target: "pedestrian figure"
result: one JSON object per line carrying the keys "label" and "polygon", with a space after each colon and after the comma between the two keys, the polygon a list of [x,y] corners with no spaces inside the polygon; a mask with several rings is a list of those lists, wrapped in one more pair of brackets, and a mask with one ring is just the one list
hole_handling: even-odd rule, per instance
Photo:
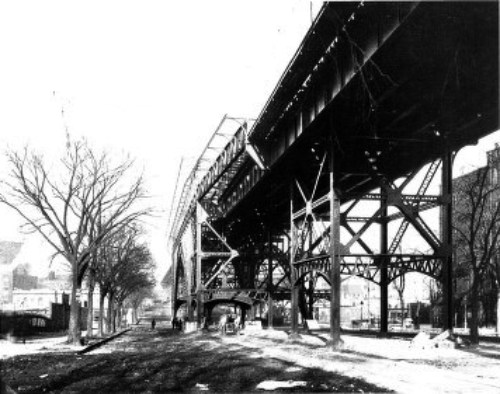
{"label": "pedestrian figure", "polygon": [[154,331],[156,324],[156,322],[154,318],[153,318],[151,322],[152,331],[153,329]]}
{"label": "pedestrian figure", "polygon": [[241,317],[238,315],[237,315],[234,321],[236,333],[238,334],[240,330],[241,321]]}
{"label": "pedestrian figure", "polygon": [[226,324],[228,319],[226,314],[224,314],[220,317],[219,324],[219,330],[222,335],[225,335],[226,331]]}

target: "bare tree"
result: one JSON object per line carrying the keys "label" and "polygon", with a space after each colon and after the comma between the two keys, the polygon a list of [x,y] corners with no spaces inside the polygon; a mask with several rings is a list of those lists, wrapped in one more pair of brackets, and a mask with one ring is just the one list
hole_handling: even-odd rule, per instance
{"label": "bare tree", "polygon": [[97,255],[98,251],[95,251],[92,255],[89,262],[87,270],[87,288],[88,292],[87,321],[87,338],[91,338],[93,335],[94,309],[94,301],[93,303],[94,296],[94,292],[96,281],[96,272],[98,268],[98,260]]}
{"label": "bare tree", "polygon": [[7,154],[10,165],[10,178],[2,183],[0,201],[12,208],[26,220],[26,226],[32,231],[38,233],[70,264],[72,283],[70,322],[68,340],[78,344],[81,334],[79,297],[83,278],[94,254],[104,239],[116,231],[149,212],[149,208],[135,208],[135,204],[145,197],[142,176],[130,175],[133,162],[127,158],[115,165],[105,152],[97,154],[84,142],[78,141],[70,144],[66,153],[58,166],[51,168],[42,156],[26,148],[22,152],[11,151]]}
{"label": "bare tree", "polygon": [[439,326],[441,323],[441,309],[443,301],[443,287],[441,281],[432,278],[428,278],[426,282],[427,288],[429,292],[430,308],[430,318],[432,326],[436,323],[436,319]]}
{"label": "bare tree", "polygon": [[97,277],[101,290],[100,313],[101,319],[99,327],[100,333],[103,334],[103,325],[102,321],[104,305],[104,297],[108,296],[108,309],[107,332],[114,332],[116,328],[116,320],[121,321],[121,309],[124,301],[135,292],[141,291],[145,289],[151,289],[154,285],[154,278],[151,276],[154,269],[153,261],[149,249],[138,241],[139,231],[136,227],[127,227],[118,232],[103,245],[100,255],[101,259],[97,273]]}
{"label": "bare tree", "polygon": [[394,288],[398,294],[399,299],[400,303],[401,315],[401,324],[402,328],[404,326],[405,312],[404,293],[406,285],[405,276],[406,275],[401,275],[392,282]]}
{"label": "bare tree", "polygon": [[[138,264],[134,264],[133,270],[125,270],[127,278],[123,278],[120,282],[120,285],[117,289],[115,299],[116,304],[115,306],[118,313],[118,327],[121,328],[123,307],[129,298],[136,294],[140,295],[144,291],[149,290],[150,292],[155,285],[155,281],[150,271],[146,273]],[[139,298],[135,298],[136,302]]]}
{"label": "bare tree", "polygon": [[495,258],[499,251],[498,244],[500,233],[500,205],[498,200],[499,184],[490,181],[490,167],[484,167],[460,178],[455,181],[454,206],[455,213],[453,218],[457,261],[457,265],[467,267],[470,273],[469,299],[471,304],[471,319],[470,330],[472,343],[478,343],[479,339],[478,327],[479,321],[479,310],[481,289],[485,276],[497,259]]}
{"label": "bare tree", "polygon": [[[121,229],[103,242],[99,250],[100,260],[96,274],[96,278],[99,284],[100,290],[99,315],[99,335],[103,336],[105,328],[108,333],[113,332],[113,325],[114,319],[113,310],[113,306],[115,294],[115,290],[118,274],[125,257],[133,247],[135,239],[138,230],[133,226],[128,226]],[[106,328],[104,325],[104,301],[108,296],[108,306],[107,311]]]}
{"label": "bare tree", "polygon": [[147,287],[143,287],[133,292],[127,297],[126,301],[126,305],[132,309],[132,320],[133,324],[137,324],[138,320],[138,310],[146,298],[153,298],[153,289],[152,285]]}

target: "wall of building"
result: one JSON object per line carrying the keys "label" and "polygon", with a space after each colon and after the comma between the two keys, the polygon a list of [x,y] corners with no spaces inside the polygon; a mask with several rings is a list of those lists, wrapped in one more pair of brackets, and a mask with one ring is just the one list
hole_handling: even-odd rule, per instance
{"label": "wall of building", "polygon": [[12,272],[9,267],[0,266],[0,308],[3,309],[4,305],[12,304]]}

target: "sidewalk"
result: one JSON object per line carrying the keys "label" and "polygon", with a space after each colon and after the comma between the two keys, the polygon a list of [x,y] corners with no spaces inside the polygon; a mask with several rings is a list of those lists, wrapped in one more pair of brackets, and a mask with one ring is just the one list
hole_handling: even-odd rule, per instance
{"label": "sidewalk", "polygon": [[326,348],[324,344],[328,337],[324,334],[314,335],[302,335],[302,341],[298,344],[288,343],[286,333],[279,331],[265,331],[258,333],[236,337],[225,337],[223,341],[249,348],[261,349],[263,358],[275,358],[294,363],[302,367],[313,367],[365,380],[382,387],[404,393],[500,393],[500,345],[496,344],[481,345],[478,349],[416,349],[409,346],[411,341],[352,336],[347,335],[343,336],[345,351],[335,352]]}

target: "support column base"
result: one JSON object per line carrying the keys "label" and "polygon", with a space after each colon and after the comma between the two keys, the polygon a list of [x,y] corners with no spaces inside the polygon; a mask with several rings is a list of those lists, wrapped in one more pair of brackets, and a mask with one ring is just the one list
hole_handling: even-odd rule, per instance
{"label": "support column base", "polygon": [[376,336],[378,337],[376,338],[387,338],[389,337],[389,333],[387,332],[378,332]]}
{"label": "support column base", "polygon": [[345,344],[343,340],[341,339],[340,339],[337,341],[335,341],[331,339],[330,339],[326,342],[326,346],[332,350],[342,350],[345,348]]}
{"label": "support column base", "polygon": [[302,336],[301,335],[297,333],[291,332],[288,336],[288,341],[291,342],[298,342],[302,340]]}

